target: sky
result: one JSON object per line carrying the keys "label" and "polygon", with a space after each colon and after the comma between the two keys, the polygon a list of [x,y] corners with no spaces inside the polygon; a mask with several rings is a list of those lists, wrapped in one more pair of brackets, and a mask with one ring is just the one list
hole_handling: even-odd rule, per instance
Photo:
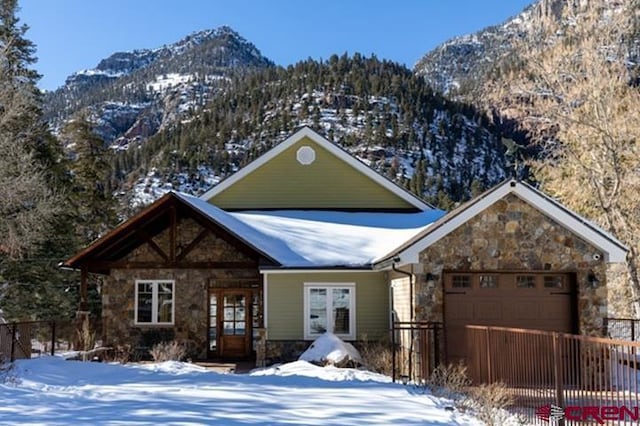
{"label": "sky", "polygon": [[180,0],[19,0],[21,22],[30,27],[25,37],[35,43],[38,62],[34,66],[41,75],[40,88],[52,90],[64,84],[66,77],[79,70],[94,68],[100,60],[115,52],[157,47],[174,42],[193,32],[228,25],[253,44],[267,57],[279,65],[289,65],[308,58],[327,59],[333,54],[357,52],[399,62],[411,68],[427,52],[453,37],[472,33],[491,25],[499,24],[520,12],[534,0],[325,0]]}

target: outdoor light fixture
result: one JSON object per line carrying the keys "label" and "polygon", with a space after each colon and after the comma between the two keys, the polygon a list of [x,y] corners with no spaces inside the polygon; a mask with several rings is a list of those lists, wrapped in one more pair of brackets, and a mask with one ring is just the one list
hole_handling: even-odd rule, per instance
{"label": "outdoor light fixture", "polygon": [[403,385],[407,385],[409,381],[409,376],[407,375],[401,375],[400,378]]}
{"label": "outdoor light fixture", "polygon": [[590,271],[587,277],[587,280],[591,287],[595,288],[599,286],[600,282],[599,280],[593,271]]}
{"label": "outdoor light fixture", "polygon": [[436,276],[430,273],[428,273],[425,275],[425,279],[427,286],[428,287],[430,288],[435,286],[435,282]]}

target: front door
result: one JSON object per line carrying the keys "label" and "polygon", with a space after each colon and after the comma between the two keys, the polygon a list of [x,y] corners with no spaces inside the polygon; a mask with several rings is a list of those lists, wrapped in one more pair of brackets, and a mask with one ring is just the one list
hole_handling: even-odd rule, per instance
{"label": "front door", "polygon": [[239,289],[222,289],[209,292],[209,353],[211,357],[230,358],[247,358],[251,351],[251,307],[252,300],[250,291]]}

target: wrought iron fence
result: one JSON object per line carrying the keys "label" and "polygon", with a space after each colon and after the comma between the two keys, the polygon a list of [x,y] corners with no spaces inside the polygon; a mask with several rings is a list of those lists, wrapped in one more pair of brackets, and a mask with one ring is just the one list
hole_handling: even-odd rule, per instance
{"label": "wrought iron fence", "polygon": [[77,338],[77,323],[70,321],[36,321],[5,323],[0,324],[0,361],[13,361],[17,359],[22,359],[36,357],[45,354],[53,355],[57,352],[68,351],[73,349],[73,343]]}
{"label": "wrought iron fence", "polygon": [[516,401],[521,413],[529,419],[531,424],[548,424],[549,420],[562,420],[566,425],[593,422],[604,424],[637,424],[640,419],[640,342],[634,342],[533,330],[480,326],[467,326],[467,362],[469,375],[474,384],[503,382]]}
{"label": "wrought iron fence", "polygon": [[423,383],[428,380],[432,372],[444,358],[444,335],[442,322],[394,322],[392,326],[392,361],[393,365],[392,376],[394,381],[401,380],[406,382]]}
{"label": "wrought iron fence", "polygon": [[622,318],[604,318],[603,323],[603,335],[615,339],[634,341],[640,340],[640,319]]}

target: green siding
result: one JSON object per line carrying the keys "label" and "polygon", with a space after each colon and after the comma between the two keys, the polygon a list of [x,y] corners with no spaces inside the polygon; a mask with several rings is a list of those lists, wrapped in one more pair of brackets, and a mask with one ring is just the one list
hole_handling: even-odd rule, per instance
{"label": "green siding", "polygon": [[334,273],[302,273],[268,274],[267,302],[268,340],[304,340],[303,320],[304,310],[304,283],[355,283],[356,301],[356,327],[357,339],[362,339],[365,335],[369,339],[375,339],[381,337],[389,328],[389,293],[385,272],[367,272],[361,273],[338,272]]}
{"label": "green siding", "polygon": [[[228,188],[210,199],[210,202],[223,209],[297,208],[295,209],[314,208],[341,209],[348,208],[407,209],[414,207],[389,190],[369,178],[306,136],[292,146],[244,177]],[[296,158],[296,153],[301,146],[310,146],[316,151],[316,159],[311,165],[301,165]]]}

